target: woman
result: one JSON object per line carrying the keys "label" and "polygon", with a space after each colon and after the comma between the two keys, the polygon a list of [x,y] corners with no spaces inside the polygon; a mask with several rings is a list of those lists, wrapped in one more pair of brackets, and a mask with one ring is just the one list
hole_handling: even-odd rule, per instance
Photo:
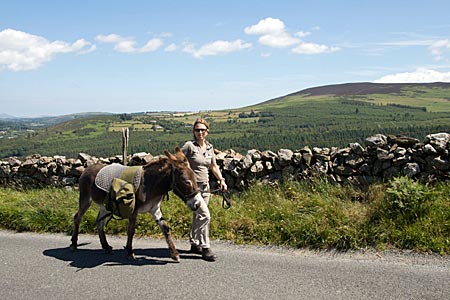
{"label": "woman", "polygon": [[213,145],[206,141],[206,136],[208,135],[209,125],[206,120],[199,118],[193,123],[193,135],[194,139],[185,143],[181,149],[189,161],[191,167],[195,174],[198,185],[202,193],[203,200],[193,214],[193,219],[190,233],[191,253],[201,254],[203,259],[209,261],[215,261],[217,256],[210,248],[209,232],[210,216],[208,205],[210,197],[209,178],[209,169],[220,182],[220,188],[226,192],[227,186],[219,168],[216,162]]}

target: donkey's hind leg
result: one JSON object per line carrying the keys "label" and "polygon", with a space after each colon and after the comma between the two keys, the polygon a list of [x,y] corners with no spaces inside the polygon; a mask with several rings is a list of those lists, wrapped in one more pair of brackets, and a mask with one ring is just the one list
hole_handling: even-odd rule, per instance
{"label": "donkey's hind leg", "polygon": [[100,242],[102,246],[102,249],[104,249],[106,253],[110,253],[112,249],[112,248],[108,243],[106,237],[105,231],[104,230],[105,220],[110,214],[110,212],[106,210],[104,206],[100,204],[100,208],[96,221],[97,230],[99,235]]}
{"label": "donkey's hind leg", "polygon": [[74,216],[74,227],[71,240],[71,246],[70,246],[72,250],[76,250],[78,245],[78,241],[79,229],[82,219],[82,218],[90,206],[91,205],[91,201],[89,192],[84,189],[80,185],[79,207],[78,211],[77,212]]}

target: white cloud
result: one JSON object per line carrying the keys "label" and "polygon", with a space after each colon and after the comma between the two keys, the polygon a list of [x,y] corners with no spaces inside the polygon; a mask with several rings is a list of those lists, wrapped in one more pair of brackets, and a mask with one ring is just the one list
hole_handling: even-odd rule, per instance
{"label": "white cloud", "polygon": [[407,72],[394,74],[385,76],[378,79],[373,82],[377,83],[419,83],[442,82],[450,82],[450,72],[440,72],[433,70],[420,68],[413,72]]}
{"label": "white cloud", "polygon": [[136,42],[134,38],[130,37],[123,37],[119,35],[115,34],[111,34],[107,35],[99,35],[95,38],[98,42],[115,44],[114,49],[119,52],[130,53],[138,53],[153,52],[159,49],[164,43],[162,39],[158,38],[154,38],[150,40],[142,47],[136,47]]}
{"label": "white cloud", "polygon": [[164,44],[162,40],[163,39],[155,38],[150,40],[141,48],[137,50],[139,51],[137,52],[143,52],[141,53],[148,52],[153,52],[157,50]]}
{"label": "white cloud", "polygon": [[277,48],[283,48],[287,47],[292,46],[299,43],[300,39],[296,38],[285,32],[282,32],[284,33],[264,35],[259,38],[259,42],[264,45]]}
{"label": "white cloud", "polygon": [[340,50],[340,48],[338,47],[331,47],[324,45],[312,43],[309,43],[301,42],[298,46],[293,49],[292,50],[293,53],[300,54],[311,54],[330,53],[335,52]]}
{"label": "white cloud", "polygon": [[105,43],[117,43],[128,39],[126,38],[124,38],[116,34],[110,34],[108,35],[97,35],[95,38],[97,41]]}
{"label": "white cloud", "polygon": [[83,54],[95,51],[95,45],[91,45],[91,43],[83,39],[80,39],[71,44],[63,41],[58,41],[58,40],[51,42],[43,37],[12,29],[6,29],[0,32],[0,70],[5,68],[14,71],[23,71],[37,69],[45,63],[53,59],[54,55],[60,53],[67,53],[74,52],[79,54]]}
{"label": "white cloud", "polygon": [[402,47],[421,46],[427,46],[430,53],[436,60],[448,60],[448,54],[450,54],[450,40],[448,39],[437,40],[427,39],[415,39],[411,40],[407,40],[390,42],[379,43],[379,45],[386,46]]}
{"label": "white cloud", "polygon": [[165,48],[166,53],[167,52],[173,52],[177,50],[178,48],[176,44],[173,43],[169,45]]}
{"label": "white cloud", "polygon": [[296,36],[300,38],[302,38],[310,35],[312,33],[310,32],[298,31],[300,32],[295,33],[295,37]]}
{"label": "white cloud", "polygon": [[170,32],[163,32],[159,34],[159,37],[164,38],[172,37],[174,35]]}
{"label": "white cloud", "polygon": [[80,54],[84,54],[82,55],[86,54],[96,51],[97,48],[96,45],[91,45],[91,47],[85,50],[82,50],[77,53]]}
{"label": "white cloud", "polygon": [[253,35],[274,35],[279,34],[285,32],[285,26],[283,21],[269,17],[268,18],[261,20],[255,25],[250,26],[245,28],[244,30],[246,34]]}
{"label": "white cloud", "polygon": [[433,42],[432,40],[424,39],[416,39],[412,40],[407,40],[395,41],[378,43],[379,45],[386,46],[397,46],[401,47],[406,46],[428,46],[432,44]]}
{"label": "white cloud", "polygon": [[432,43],[429,48],[431,52],[431,53],[435,58],[436,60],[440,60],[444,59],[444,56],[445,54],[450,52],[450,40],[446,39],[444,40],[439,40]]}
{"label": "white cloud", "polygon": [[[244,28],[244,33],[251,35],[260,35],[258,40],[260,44],[275,48],[284,48],[293,46],[297,46],[290,51],[296,54],[308,54],[331,53],[341,49],[338,47],[330,47],[330,46],[304,42],[302,39],[312,34],[311,32],[299,31],[293,34],[289,33],[286,28],[284,22],[279,19],[268,17],[268,18],[260,20],[257,24]],[[314,30],[318,30],[320,28],[314,28]]]}
{"label": "white cloud", "polygon": [[293,36],[286,31],[284,22],[278,19],[268,17],[268,18],[260,20],[257,24],[247,27],[244,30],[245,33],[251,35],[261,35],[259,39],[259,43],[266,46],[278,48],[283,48],[291,46],[297,44],[301,40]]}
{"label": "white cloud", "polygon": [[203,45],[199,49],[195,49],[194,45],[189,44],[184,47],[183,51],[192,54],[196,58],[201,58],[204,56],[213,56],[227,53],[240,51],[244,49],[252,48],[252,45],[242,40],[228,41],[219,40],[214,42]]}
{"label": "white cloud", "polygon": [[124,40],[119,42],[114,45],[114,48],[116,51],[123,52],[127,53],[136,52],[136,50],[135,46],[136,42],[133,40]]}

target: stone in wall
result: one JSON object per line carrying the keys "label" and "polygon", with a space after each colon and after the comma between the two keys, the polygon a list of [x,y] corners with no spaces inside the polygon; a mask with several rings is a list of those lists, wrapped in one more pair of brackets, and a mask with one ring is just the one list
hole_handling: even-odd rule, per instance
{"label": "stone in wall", "polygon": [[424,143],[433,146],[434,149],[440,153],[445,153],[446,151],[448,156],[448,145],[450,140],[450,134],[448,133],[438,133],[434,134],[430,134],[425,137],[425,139]]}

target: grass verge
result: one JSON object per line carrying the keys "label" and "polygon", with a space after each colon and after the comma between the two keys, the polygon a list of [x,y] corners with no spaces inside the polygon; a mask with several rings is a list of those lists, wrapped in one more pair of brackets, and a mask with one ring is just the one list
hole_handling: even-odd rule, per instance
{"label": "grass verge", "polygon": [[[275,186],[256,184],[246,191],[232,196],[233,205],[230,210],[221,209],[221,197],[213,196],[210,203],[212,217],[211,230],[211,239],[229,240],[238,243],[285,246],[297,248],[330,249],[343,250],[373,248],[380,250],[393,249],[406,249],[422,252],[431,252],[446,255],[450,254],[450,189],[446,183],[439,183],[433,186],[416,182],[408,178],[396,178],[384,184],[373,185],[364,193],[351,187],[338,187],[318,178],[310,182],[288,182]],[[74,191],[51,188],[32,190],[15,190],[8,188],[0,188],[0,228],[21,231],[48,232],[63,232],[69,234],[72,230],[73,216],[77,209],[78,193]],[[172,193],[169,201],[164,201],[162,205],[163,212],[176,238],[187,238],[192,216],[188,208]],[[138,217],[136,235],[141,236],[163,237],[158,227],[148,213]],[[95,233],[95,219],[99,209],[93,204],[84,217],[81,227],[82,233]],[[111,220],[106,230],[108,234],[126,234],[127,221]]]}

